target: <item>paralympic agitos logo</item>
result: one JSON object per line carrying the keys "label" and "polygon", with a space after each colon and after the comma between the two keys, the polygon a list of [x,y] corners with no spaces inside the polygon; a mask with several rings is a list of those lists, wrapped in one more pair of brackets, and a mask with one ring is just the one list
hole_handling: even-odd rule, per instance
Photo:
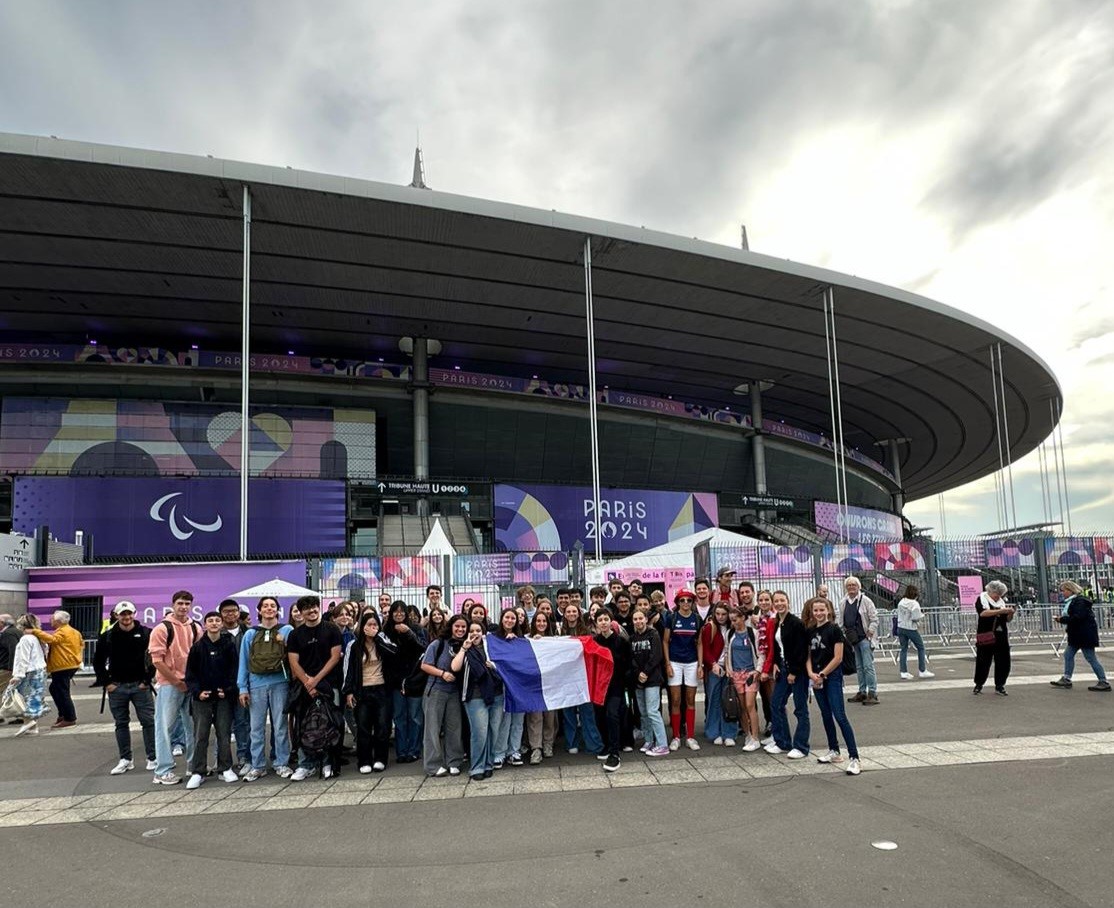
{"label": "paralympic agitos logo", "polygon": [[[149,511],[149,515],[154,521],[167,523],[174,537],[180,541],[184,541],[190,539],[196,531],[208,533],[214,533],[219,531],[223,525],[222,517],[218,514],[215,520],[209,523],[202,523],[196,522],[189,517],[178,513],[178,503],[171,504],[167,516],[162,515],[164,507],[174,499],[185,493],[179,492],[173,492],[159,498],[152,505]],[[183,529],[179,520],[188,525],[189,529]]]}

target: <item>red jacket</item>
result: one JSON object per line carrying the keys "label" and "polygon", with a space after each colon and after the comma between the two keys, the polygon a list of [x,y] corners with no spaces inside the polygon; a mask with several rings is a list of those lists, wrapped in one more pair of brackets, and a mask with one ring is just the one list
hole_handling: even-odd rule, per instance
{"label": "red jacket", "polygon": [[703,667],[707,670],[718,661],[723,651],[725,643],[723,634],[715,623],[710,620],[704,623],[700,633],[702,648]]}

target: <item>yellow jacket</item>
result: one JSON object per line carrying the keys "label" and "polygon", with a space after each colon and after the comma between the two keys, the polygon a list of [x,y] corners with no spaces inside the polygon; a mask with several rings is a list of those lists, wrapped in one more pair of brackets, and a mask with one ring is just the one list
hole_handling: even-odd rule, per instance
{"label": "yellow jacket", "polygon": [[80,668],[83,664],[84,642],[82,634],[69,624],[59,626],[52,634],[39,629],[34,630],[34,635],[43,643],[48,644],[47,669],[48,673]]}

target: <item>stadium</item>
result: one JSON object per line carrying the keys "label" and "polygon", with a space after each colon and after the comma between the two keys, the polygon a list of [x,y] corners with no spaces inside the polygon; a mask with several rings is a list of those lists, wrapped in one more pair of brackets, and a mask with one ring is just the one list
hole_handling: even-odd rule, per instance
{"label": "stadium", "polygon": [[90,561],[210,560],[237,557],[244,301],[249,303],[250,492],[248,554],[253,558],[386,556],[418,551],[438,515],[457,553],[593,550],[593,454],[590,386],[596,385],[602,555],[616,557],[715,526],[785,546],[908,538],[902,503],[944,491],[999,470],[1003,448],[1014,460],[1034,449],[1058,421],[1063,396],[1042,358],[997,327],[920,296],[853,276],[652,230],[433,191],[421,182],[402,186],[217,159],[6,134],[0,136],[0,300],[0,524],[24,534],[46,526],[57,541],[82,544]]}

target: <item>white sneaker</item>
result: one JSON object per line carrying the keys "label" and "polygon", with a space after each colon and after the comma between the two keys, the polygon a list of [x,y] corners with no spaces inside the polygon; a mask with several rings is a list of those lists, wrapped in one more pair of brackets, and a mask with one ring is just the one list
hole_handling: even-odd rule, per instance
{"label": "white sneaker", "polygon": [[779,747],[775,743],[771,742],[772,743],[765,745],[764,750],[768,753],[773,755],[782,754],[786,752]]}
{"label": "white sneaker", "polygon": [[803,752],[797,748],[792,748],[787,755],[788,759],[795,760],[803,759],[807,757],[807,753]]}
{"label": "white sneaker", "polygon": [[774,743],[774,740],[772,736],[765,736],[760,739],[760,745],[764,747]]}
{"label": "white sneaker", "polygon": [[359,767],[359,772],[362,774],[370,774],[372,770],[371,765],[363,765]]}
{"label": "white sneaker", "polygon": [[733,738],[725,738],[723,742],[724,746],[729,747],[736,747],[736,740]]}
{"label": "white sneaker", "polygon": [[240,781],[240,777],[233,769],[228,769],[219,775],[219,778],[227,783],[231,783]]}
{"label": "white sneaker", "polygon": [[185,786],[186,790],[196,790],[203,784],[203,775],[194,772],[190,777]]}
{"label": "white sneaker", "polygon": [[817,762],[823,764],[838,764],[844,762],[841,754],[837,751],[830,750],[817,758]]}
{"label": "white sneaker", "polygon": [[146,761],[146,769],[149,771],[154,771],[157,767],[157,760],[151,759]]}
{"label": "white sneaker", "polygon": [[674,737],[670,742],[668,746],[670,751],[678,751],[681,743],[679,738]]}
{"label": "white sneaker", "polygon": [[237,771],[237,774],[241,777],[246,777],[254,769],[250,762],[241,765]]}
{"label": "white sneaker", "polygon": [[184,755],[184,748],[180,745],[174,745],[172,748],[172,756],[176,757]]}
{"label": "white sneaker", "polygon": [[26,735],[35,735],[39,734],[38,724],[36,720],[32,720],[24,723],[15,733],[15,737]]}
{"label": "white sneaker", "polygon": [[322,771],[321,773],[322,779],[331,779],[335,774],[333,769],[331,765],[327,764],[322,766]]}
{"label": "white sneaker", "polygon": [[120,775],[135,768],[133,760],[121,759],[110,772],[111,775]]}
{"label": "white sneaker", "polygon": [[309,770],[299,766],[298,768],[293,771],[290,777],[291,781],[298,782],[306,780],[310,774]]}
{"label": "white sneaker", "polygon": [[913,680],[914,677],[912,673],[908,672],[901,672],[899,677],[903,680]]}
{"label": "white sneaker", "polygon": [[575,747],[570,747],[567,752],[571,755],[575,755],[579,753],[579,748]]}
{"label": "white sneaker", "polygon": [[253,782],[265,776],[268,771],[265,769],[259,769],[251,768],[246,774],[242,776],[242,781],[246,783]]}
{"label": "white sneaker", "polygon": [[377,761],[372,765],[373,771],[377,772],[381,772],[385,771],[386,767],[384,763]]}
{"label": "white sneaker", "polygon": [[936,674],[930,671],[926,670],[918,673],[919,678],[934,678]]}
{"label": "white sneaker", "polygon": [[275,771],[277,776],[284,779],[290,779],[294,772],[286,765],[281,765]]}
{"label": "white sneaker", "polygon": [[152,780],[152,784],[163,785],[175,785],[181,783],[181,778],[173,772],[169,772],[161,775],[155,775]]}
{"label": "white sneaker", "polygon": [[861,771],[860,763],[858,759],[851,759],[848,764],[846,771],[847,775],[859,775]]}
{"label": "white sneaker", "polygon": [[748,738],[743,746],[743,750],[747,752],[753,752],[759,750],[762,746],[758,740],[753,738]]}
{"label": "white sneaker", "polygon": [[685,740],[686,746],[691,750],[696,751],[701,750],[700,745],[695,738],[690,737]]}
{"label": "white sneaker", "polygon": [[449,776],[459,776],[461,772],[460,768],[456,767],[449,767]]}
{"label": "white sneaker", "polygon": [[712,741],[713,745],[720,746],[724,744],[724,739],[722,736],[718,736]]}
{"label": "white sneaker", "polygon": [[437,769],[432,775],[437,778],[442,778],[448,775],[448,769],[442,766]]}

